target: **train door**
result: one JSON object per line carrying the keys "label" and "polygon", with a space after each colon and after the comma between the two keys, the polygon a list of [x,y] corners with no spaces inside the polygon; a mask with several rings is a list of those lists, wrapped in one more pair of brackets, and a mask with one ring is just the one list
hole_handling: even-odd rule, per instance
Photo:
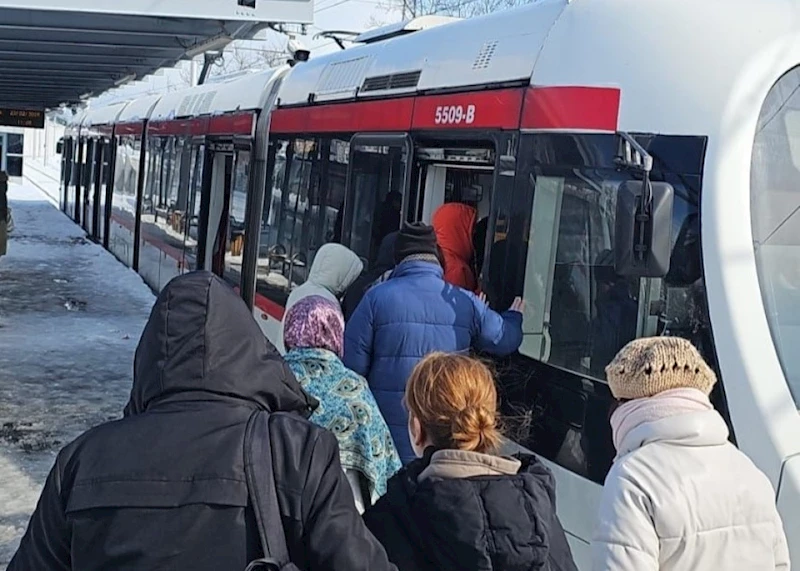
{"label": "train door", "polygon": [[352,139],[350,146],[350,165],[344,209],[342,242],[363,259],[366,270],[374,262],[383,237],[399,229],[401,221],[409,210],[413,201],[410,194],[411,176],[409,165],[412,152],[411,138],[405,134],[371,135],[356,134]]}
{"label": "train door", "polygon": [[108,248],[108,240],[113,189],[115,178],[114,173],[116,144],[113,138],[110,140],[103,140],[102,145],[102,167],[100,197],[98,208],[99,213],[98,226],[98,238],[104,247]]}
{"label": "train door", "polygon": [[71,139],[65,136],[62,145],[61,164],[60,197],[60,209],[64,212],[66,212],[67,204],[67,190],[69,187],[69,176],[71,157]]}
{"label": "train door", "polygon": [[93,215],[95,200],[95,190],[94,186],[95,178],[95,167],[97,163],[96,152],[98,146],[96,139],[87,139],[83,167],[82,190],[82,203],[81,222],[84,229],[89,237],[93,236]]}
{"label": "train door", "polygon": [[71,215],[76,224],[81,224],[81,214],[83,209],[82,204],[82,183],[85,176],[86,166],[85,167],[86,153],[86,143],[84,139],[76,139],[78,148],[77,153],[75,184],[74,197],[74,206],[72,209]]}
{"label": "train door", "polygon": [[238,287],[241,283],[244,246],[248,182],[250,170],[251,148],[249,141],[235,144],[233,154],[225,154],[224,177],[221,187],[223,194],[218,218],[211,218],[211,222],[216,222],[217,233],[209,233],[209,236],[215,236],[212,261],[212,270],[233,286]]}
{"label": "train door", "polygon": [[198,269],[198,247],[200,239],[201,219],[201,207],[203,203],[203,180],[206,152],[205,139],[197,139],[185,147],[185,152],[189,154],[189,161],[183,160],[181,168],[181,180],[179,194],[179,206],[177,214],[180,218],[183,236],[183,261],[181,269],[181,273]]}
{"label": "train door", "polygon": [[[418,220],[431,225],[435,213],[445,204],[460,204],[470,208],[452,209],[447,219],[465,223],[447,224],[452,229],[444,243],[439,243],[447,256],[457,256],[464,259],[472,269],[473,277],[469,279],[476,288],[484,267],[487,251],[498,243],[503,247],[507,238],[507,219],[502,217],[489,234],[490,219],[497,221],[497,217],[489,216],[499,203],[509,200],[506,181],[513,180],[513,171],[507,176],[508,167],[501,164],[508,158],[496,150],[514,142],[506,135],[498,134],[484,139],[438,139],[420,137],[415,140],[415,172],[416,190],[412,190],[413,208],[408,211],[409,220]],[[465,224],[470,217],[474,218],[471,225]]]}
{"label": "train door", "polygon": [[81,224],[88,235],[92,236],[92,220],[91,214],[94,204],[94,187],[93,189],[95,154],[95,142],[92,138],[86,141],[86,151],[83,169],[83,201],[81,204]]}
{"label": "train door", "polygon": [[90,237],[98,241],[102,241],[102,232],[101,228],[103,224],[100,218],[102,183],[104,155],[104,146],[105,144],[103,139],[98,139],[93,142],[93,155],[94,159],[92,167],[92,179],[88,194],[91,198],[88,211],[87,222],[87,231]]}
{"label": "train door", "polygon": [[221,276],[223,275],[225,254],[225,240],[222,238],[227,230],[226,219],[234,161],[234,145],[230,142],[215,142],[208,143],[207,163],[203,183],[203,203],[201,207],[201,220],[205,221],[204,228],[202,250],[203,269],[208,269]]}

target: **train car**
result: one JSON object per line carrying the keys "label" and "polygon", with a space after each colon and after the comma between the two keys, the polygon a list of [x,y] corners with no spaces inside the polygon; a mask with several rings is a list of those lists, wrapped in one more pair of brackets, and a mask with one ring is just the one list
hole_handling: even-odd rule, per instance
{"label": "train car", "polygon": [[[436,208],[447,201],[473,204],[486,228],[480,284],[495,309],[506,309],[516,294],[526,298],[523,345],[515,356],[497,362],[504,412],[514,440],[541,456],[556,475],[559,512],[580,568],[589,569],[589,543],[603,480],[615,456],[607,420],[611,399],[603,369],[625,342],[640,336],[677,335],[691,339],[720,376],[711,400],[729,424],[732,439],[768,476],[775,487],[793,558],[800,560],[800,356],[791,349],[800,338],[800,84],[800,3],[796,0],[674,0],[581,2],[542,0],[514,10],[458,22],[412,22],[364,34],[356,47],[300,63],[262,90],[247,185],[234,183],[235,144],[204,170],[195,267],[213,269],[239,288],[266,334],[275,342],[288,293],[306,279],[316,251],[325,242],[340,241],[354,250],[369,268],[381,238],[405,220],[429,221]],[[233,187],[245,188],[245,196],[232,199]],[[233,215],[235,201],[245,205],[244,213]],[[234,98],[253,97],[240,88]]]}
{"label": "train car", "polygon": [[86,112],[77,113],[71,123],[66,127],[62,147],[62,164],[60,194],[60,205],[63,212],[78,223],[80,210],[78,206],[78,165],[82,163],[83,157],[79,149],[80,126],[85,117]]}
{"label": "train car", "polygon": [[114,126],[127,104],[122,103],[89,110],[81,121],[78,141],[79,147],[78,152],[82,159],[79,169],[80,187],[76,196],[76,203],[80,204],[80,212],[76,219],[82,226],[89,237],[107,248],[110,219],[111,198],[113,191],[113,183],[111,167],[114,162],[114,151],[113,136]]}
{"label": "train car", "polygon": [[144,184],[145,166],[143,149],[145,142],[147,120],[161,97],[156,94],[129,103],[122,110],[114,126],[114,161],[112,190],[110,200],[108,240],[108,248],[121,262],[134,269],[138,269],[138,248],[139,224],[137,214]]}
{"label": "train car", "polygon": [[247,189],[254,152],[265,152],[256,142],[259,115],[268,115],[271,104],[269,100],[286,69],[277,69],[245,76],[227,83],[202,85],[187,91],[167,94],[154,107],[147,122],[146,163],[143,190],[139,197],[138,271],[152,288],[159,289],[180,273],[200,267],[212,269],[237,288],[241,282],[248,207]]}

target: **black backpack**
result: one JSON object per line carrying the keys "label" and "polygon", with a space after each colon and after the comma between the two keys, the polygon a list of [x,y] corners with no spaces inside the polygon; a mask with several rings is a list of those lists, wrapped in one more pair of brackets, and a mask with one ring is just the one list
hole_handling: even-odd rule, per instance
{"label": "black backpack", "polygon": [[244,443],[244,462],[249,498],[255,514],[261,544],[264,556],[249,563],[244,571],[255,571],[263,569],[271,571],[301,571],[290,560],[283,526],[281,518],[272,466],[272,457],[269,430],[269,414],[264,411],[256,411],[250,416],[246,427]]}

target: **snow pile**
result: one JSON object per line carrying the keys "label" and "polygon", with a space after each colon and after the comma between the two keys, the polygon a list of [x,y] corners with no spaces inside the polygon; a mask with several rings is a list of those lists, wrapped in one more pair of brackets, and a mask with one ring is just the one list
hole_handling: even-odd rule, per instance
{"label": "snow pile", "polygon": [[92,242],[38,190],[30,185],[11,185],[9,195],[16,228],[9,240],[7,256],[0,257],[0,569],[6,566],[17,547],[58,450],[88,428],[120,416],[130,390],[134,349],[155,297],[136,273],[120,264],[110,254]]}

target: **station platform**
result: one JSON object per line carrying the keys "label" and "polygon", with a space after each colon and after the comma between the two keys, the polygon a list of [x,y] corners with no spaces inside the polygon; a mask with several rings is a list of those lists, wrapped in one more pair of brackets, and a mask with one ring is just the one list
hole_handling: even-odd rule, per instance
{"label": "station platform", "polygon": [[9,184],[9,201],[15,225],[8,244],[8,254],[0,258],[0,569],[6,568],[26,527],[46,477],[60,448],[90,427],[121,416],[130,391],[134,351],[155,296],[136,273],[119,263],[108,251],[86,239],[84,233],[55,206],[58,193],[57,170],[26,159],[27,178],[20,184]]}

